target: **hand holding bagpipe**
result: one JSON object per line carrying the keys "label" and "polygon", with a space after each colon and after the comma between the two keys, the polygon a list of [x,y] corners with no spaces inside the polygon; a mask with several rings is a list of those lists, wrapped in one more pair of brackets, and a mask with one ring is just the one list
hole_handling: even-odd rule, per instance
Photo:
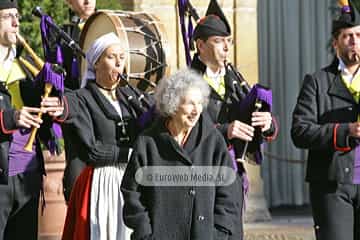
{"label": "hand holding bagpipe", "polygon": [[[39,87],[44,86],[43,101],[42,101],[40,110],[37,117],[41,119],[43,113],[48,113],[48,115],[55,117],[61,114],[63,110],[62,103],[62,96],[64,89],[64,83],[65,71],[61,66],[62,60],[59,51],[59,46],[48,39],[52,38],[53,31],[71,47],[75,51],[80,54],[83,55],[82,51],[75,42],[56,25],[49,16],[42,13],[40,8],[38,7],[34,9],[33,14],[39,17],[41,17],[40,26],[44,49],[45,61],[41,60],[38,64],[38,69],[41,69],[36,76],[35,82]],[[33,146],[38,128],[38,126],[32,128],[30,136],[24,148],[26,151],[32,151]],[[57,95],[49,98],[50,93]],[[51,125],[49,125],[45,127],[50,129],[51,129]],[[55,141],[52,137],[49,141]],[[31,50],[29,53],[32,55]]]}
{"label": "hand holding bagpipe", "polygon": [[[58,112],[61,110],[62,106],[61,107],[61,102],[58,97],[49,97],[52,90],[54,86],[54,84],[57,89],[56,83],[59,78],[63,78],[59,75],[63,76],[65,74],[62,72],[60,67],[59,70],[57,65],[52,65],[49,63],[45,63],[43,68],[38,76],[45,75],[52,75],[52,77],[43,77],[44,83],[44,92],[42,98],[45,99],[51,99],[53,100],[54,103],[56,99],[56,105],[52,104],[48,106],[43,104],[40,109],[37,116],[41,121],[42,115],[43,113],[47,113],[51,116],[59,116]],[[36,127],[33,127],[32,129],[28,140],[24,147],[24,150],[31,152],[32,150],[33,143],[34,143],[37,131],[40,126]]]}
{"label": "hand holding bagpipe", "polygon": [[[49,109],[29,107],[24,106],[20,110],[16,111],[15,116],[16,125],[19,127],[32,128],[29,138],[24,148],[27,151],[31,152],[34,140],[38,129],[42,123],[42,114],[48,111],[53,111]],[[42,68],[43,68],[45,64],[43,60],[39,57],[36,54],[21,35],[17,33],[17,39],[19,44],[23,46],[25,50],[30,56],[34,61],[35,65],[32,64],[27,60],[19,56],[19,61],[35,76],[37,76]],[[48,97],[52,89],[53,85],[49,82],[45,82],[44,89],[44,93],[43,97],[46,98]]]}
{"label": "hand holding bagpipe", "polygon": [[40,108],[30,107],[23,106],[20,110],[16,110],[15,113],[15,122],[17,127],[21,128],[39,128],[42,123],[41,115],[39,118],[39,114],[42,113]]}
{"label": "hand holding bagpipe", "polygon": [[242,122],[238,120],[233,120],[229,125],[227,129],[227,138],[231,140],[232,139],[240,139],[244,141],[252,141],[254,136],[254,127],[253,127],[249,124]]}
{"label": "hand holding bagpipe", "polygon": [[[255,105],[255,110],[252,114],[251,122],[253,127],[259,127],[261,130],[261,132],[265,132],[269,130],[271,127],[272,121],[272,117],[271,113],[267,111],[265,112],[264,112],[257,110],[262,108],[260,107],[256,107]],[[261,101],[259,101],[260,106],[262,105]],[[257,103],[254,104],[257,105]]]}
{"label": "hand holding bagpipe", "polygon": [[42,101],[41,102],[41,107],[42,111],[46,113],[50,116],[55,118],[58,117],[63,114],[64,109],[64,105],[63,101],[60,101],[58,97],[53,97],[49,96],[47,97],[43,97]]}
{"label": "hand holding bagpipe", "polygon": [[255,159],[256,163],[260,163],[262,159],[260,148],[263,138],[263,133],[271,128],[272,120],[271,112],[272,100],[272,94],[271,90],[258,84],[256,84],[241,102],[234,104],[231,114],[231,118],[253,127],[253,135],[251,140],[245,139],[234,139],[233,142],[235,153],[235,157],[241,161],[245,160],[245,156],[247,152],[255,153]]}

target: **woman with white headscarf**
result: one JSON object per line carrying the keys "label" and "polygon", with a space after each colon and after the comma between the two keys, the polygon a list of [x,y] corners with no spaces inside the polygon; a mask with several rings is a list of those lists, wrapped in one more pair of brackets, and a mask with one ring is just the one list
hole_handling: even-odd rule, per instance
{"label": "woman with white headscarf", "polygon": [[[86,54],[88,65],[86,74],[87,82],[84,88],[65,94],[64,103],[64,113],[57,119],[70,126],[79,139],[80,143],[78,151],[82,154],[82,159],[87,165],[78,178],[72,190],[62,239],[67,240],[71,239],[82,240],[94,239],[99,240],[118,240],[129,239],[129,235],[122,219],[122,212],[123,200],[120,190],[120,185],[133,142],[140,128],[136,126],[137,111],[128,104],[119,84],[120,75],[124,73],[126,64],[126,52],[120,39],[113,33],[108,33],[96,39]],[[52,105],[48,101],[45,105]]]}

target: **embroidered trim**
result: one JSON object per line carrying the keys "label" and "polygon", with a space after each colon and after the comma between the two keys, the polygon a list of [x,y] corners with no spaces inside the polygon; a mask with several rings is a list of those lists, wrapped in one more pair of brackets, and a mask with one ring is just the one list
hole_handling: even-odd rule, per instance
{"label": "embroidered trim", "polygon": [[0,112],[0,121],[1,129],[4,134],[11,134],[15,132],[16,130],[17,129],[11,130],[9,130],[5,128],[4,124],[4,120],[3,115],[4,111],[2,109]]}
{"label": "embroidered trim", "polygon": [[339,124],[338,122],[337,124],[335,124],[333,132],[333,142],[335,150],[340,151],[347,152],[345,151],[350,151],[351,149],[351,147],[338,147],[337,144],[337,130],[340,125]]}
{"label": "embroidered trim", "polygon": [[270,136],[266,136],[265,139],[267,142],[271,142],[271,141],[275,140],[278,135],[279,130],[279,126],[278,122],[274,116],[272,116],[272,122],[274,126],[274,133]]}
{"label": "embroidered trim", "polygon": [[60,118],[58,117],[54,117],[53,120],[57,121],[55,122],[61,123],[65,121],[68,117],[69,113],[69,109],[68,102],[66,96],[64,96],[63,99],[64,104],[64,108],[65,112],[64,117]]}

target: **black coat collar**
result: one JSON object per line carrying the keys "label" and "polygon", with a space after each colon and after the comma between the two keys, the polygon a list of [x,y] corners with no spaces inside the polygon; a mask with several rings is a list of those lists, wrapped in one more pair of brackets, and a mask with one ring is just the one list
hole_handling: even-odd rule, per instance
{"label": "black coat collar", "polygon": [[[96,84],[94,80],[88,80],[86,87],[91,93],[97,103],[107,118],[111,119],[115,121],[121,121],[120,116],[115,109],[102,93],[100,91],[96,85]],[[124,110],[124,107],[130,114],[131,112],[127,103],[121,96],[119,92],[119,88],[116,91],[117,98],[120,104],[121,109]],[[127,114],[123,114],[124,117]]]}
{"label": "black coat collar", "polygon": [[352,95],[349,90],[343,82],[341,78],[341,73],[338,68],[339,62],[337,58],[335,58],[331,64],[325,68],[325,70],[328,74],[328,78],[330,78],[330,85],[328,90],[328,94],[331,95],[336,96],[343,99],[353,103],[356,103]]}
{"label": "black coat collar", "polygon": [[211,131],[216,131],[215,127],[209,118],[205,115],[201,114],[200,118],[192,130],[186,144],[185,143],[185,148],[181,147],[180,146],[171,135],[165,125],[167,119],[163,118],[160,118],[153,124],[151,128],[144,133],[155,137],[161,144],[161,146],[164,146],[164,149],[172,149],[180,155],[187,163],[192,164],[191,157],[190,159],[190,154],[197,149],[202,142],[213,132]]}
{"label": "black coat collar", "polygon": [[[227,69],[226,68],[226,73],[224,78],[225,84],[225,99],[228,99],[230,95],[234,93],[235,91],[233,83],[234,79],[236,79],[236,78],[235,74]],[[200,59],[198,53],[196,53],[193,58],[191,64],[191,68],[197,71],[202,75],[205,73],[207,67]],[[211,97],[214,98],[218,100],[222,100],[222,98],[210,85],[211,93]]]}

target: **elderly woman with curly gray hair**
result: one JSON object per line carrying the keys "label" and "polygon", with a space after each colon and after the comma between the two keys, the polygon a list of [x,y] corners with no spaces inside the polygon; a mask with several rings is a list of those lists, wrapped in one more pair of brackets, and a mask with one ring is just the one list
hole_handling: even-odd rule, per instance
{"label": "elderly woman with curly gray hair", "polygon": [[[156,106],[160,116],[136,141],[130,161],[125,171],[121,187],[125,202],[123,213],[125,224],[133,230],[132,239],[139,240],[155,239],[159,240],[208,239],[227,239],[233,232],[233,221],[236,210],[234,198],[238,189],[232,164],[226,145],[221,135],[210,120],[202,112],[207,103],[210,90],[208,86],[198,74],[188,69],[183,69],[166,79],[161,80],[155,92]],[[221,172],[227,180],[211,182],[211,177],[205,180],[204,176],[217,176],[218,181]],[[193,177],[197,174],[200,178]]]}

